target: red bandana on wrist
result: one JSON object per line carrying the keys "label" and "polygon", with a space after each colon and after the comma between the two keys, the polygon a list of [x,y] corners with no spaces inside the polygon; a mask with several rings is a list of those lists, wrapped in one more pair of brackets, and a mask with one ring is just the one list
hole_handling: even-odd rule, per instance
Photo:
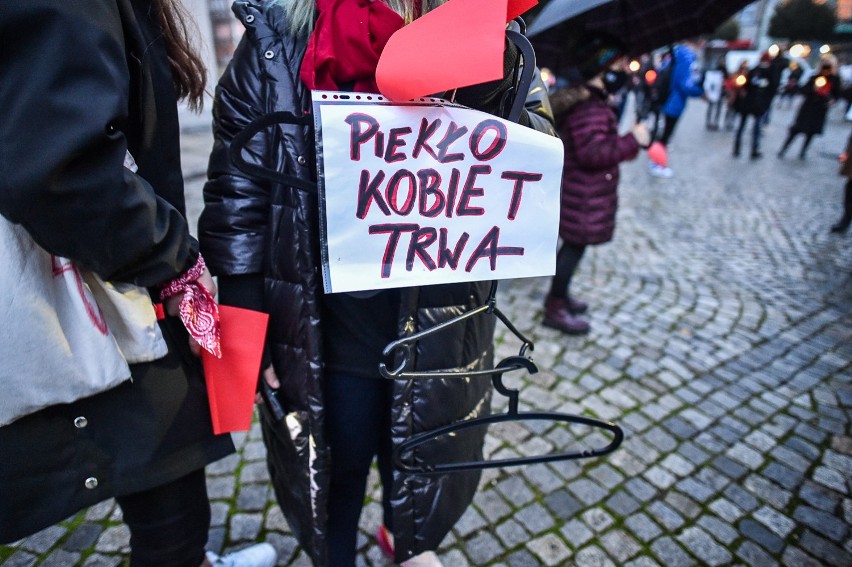
{"label": "red bandana on wrist", "polygon": [[375,71],[381,52],[392,34],[404,25],[403,18],[380,0],[316,0],[318,18],[309,40],[300,71],[301,80],[312,90],[340,90],[341,85],[351,86],[352,90],[360,92],[378,92],[375,77]]}

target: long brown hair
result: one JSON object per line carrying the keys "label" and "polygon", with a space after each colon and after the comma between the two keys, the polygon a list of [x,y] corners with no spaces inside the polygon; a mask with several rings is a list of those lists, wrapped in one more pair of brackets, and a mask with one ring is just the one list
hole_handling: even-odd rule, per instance
{"label": "long brown hair", "polygon": [[202,60],[191,45],[191,32],[195,30],[195,23],[179,0],[157,0],[153,3],[163,31],[173,82],[179,99],[186,99],[190,109],[197,111],[202,108],[207,76],[206,69]]}

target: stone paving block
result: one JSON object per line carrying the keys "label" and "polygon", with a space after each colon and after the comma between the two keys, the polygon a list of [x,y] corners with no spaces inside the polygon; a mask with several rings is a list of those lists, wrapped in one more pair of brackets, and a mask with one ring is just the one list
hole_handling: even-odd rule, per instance
{"label": "stone paving block", "polygon": [[616,565],[609,557],[604,550],[596,546],[589,546],[582,549],[575,554],[575,565],[585,565],[597,567],[616,567]]}
{"label": "stone paving block", "polygon": [[543,565],[550,566],[564,565],[565,561],[572,555],[572,552],[562,540],[553,534],[547,534],[529,542],[526,547],[537,557],[538,557]]}
{"label": "stone paving block", "polygon": [[576,549],[582,546],[596,535],[585,523],[576,519],[572,519],[563,525],[559,531],[572,548]]}
{"label": "stone paving block", "polygon": [[687,554],[681,546],[669,537],[661,537],[652,543],[651,548],[659,562],[667,567],[689,567],[696,564],[694,559]]}
{"label": "stone paving block", "polygon": [[[791,499],[792,495],[789,491],[785,490],[778,485],[758,475],[751,475],[744,480],[743,486],[746,490],[760,499],[767,502],[777,509],[783,509]],[[732,499],[742,505],[738,498],[742,498],[742,501],[746,501],[746,497],[741,496]],[[738,487],[733,487],[728,490],[735,490],[740,493],[746,492]],[[750,510],[751,508],[743,506],[745,509]]]}
{"label": "stone paving block", "polygon": [[69,551],[81,551],[93,547],[98,538],[105,528],[101,524],[87,523],[83,523],[76,527],[76,528],[61,545],[62,549]]}
{"label": "stone paving block", "polygon": [[852,564],[852,554],[829,541],[815,534],[809,530],[805,530],[798,542],[799,546],[810,554],[828,564],[833,566],[848,565]]}
{"label": "stone paving block", "polygon": [[249,541],[256,540],[261,528],[263,519],[262,514],[253,514],[239,513],[231,516],[229,524],[229,537],[231,541]]}
{"label": "stone paving block", "polygon": [[236,502],[237,508],[243,511],[262,511],[265,507],[271,491],[271,486],[267,484],[245,484],[239,488]]}
{"label": "stone paving block", "polygon": [[738,525],[739,532],[744,537],[756,543],[771,553],[776,554],[781,552],[784,546],[784,541],[765,527],[760,522],[747,518],[741,521]]}
{"label": "stone paving block", "polygon": [[637,511],[642,506],[639,502],[622,489],[617,492],[605,502],[606,507],[617,516],[627,517]]}
{"label": "stone paving block", "polygon": [[644,473],[644,478],[649,482],[658,488],[664,490],[673,485],[677,481],[676,477],[660,466],[653,466]]}
{"label": "stone paving block", "polygon": [[827,436],[825,432],[815,428],[805,423],[800,422],[795,428],[796,433],[801,436],[818,445],[822,444]]}
{"label": "stone paving block", "polygon": [[559,490],[543,498],[543,503],[554,516],[562,520],[566,520],[574,517],[582,508],[581,504],[570,494],[565,490]]}
{"label": "stone paving block", "polygon": [[597,533],[603,532],[615,523],[615,519],[602,508],[590,508],[590,509],[582,513],[582,519],[591,530]]}
{"label": "stone paving block", "polygon": [[[460,567],[470,567],[470,563],[461,551],[457,549],[452,549],[445,553],[440,555],[440,559],[444,565],[452,565]],[[394,565],[391,561],[387,567],[391,567]]]}
{"label": "stone paving block", "polygon": [[494,536],[487,532],[483,532],[474,537],[465,544],[465,549],[470,559],[474,565],[486,565],[502,553],[503,549],[498,540]]}
{"label": "stone paving block", "polygon": [[712,515],[702,515],[695,524],[701,527],[715,539],[728,548],[734,541],[740,537],[737,531],[730,523],[723,521],[717,517]]}
{"label": "stone paving block", "polygon": [[852,456],[842,454],[832,450],[827,450],[823,455],[823,464],[830,468],[842,473],[852,470]]}
{"label": "stone paving block", "polygon": [[62,526],[56,525],[42,530],[24,539],[21,543],[20,548],[39,554],[43,554],[56,545],[60,539],[66,535],[68,530]]}
{"label": "stone paving block", "polygon": [[695,467],[692,463],[676,453],[675,454],[671,454],[665,457],[662,462],[662,466],[678,476],[685,476],[689,475],[694,471]]}
{"label": "stone paving block", "polygon": [[600,539],[602,546],[615,561],[617,565],[623,565],[626,561],[639,553],[642,549],[641,545],[631,536],[625,531],[618,529],[614,529],[602,535]]}
{"label": "stone paving block", "polygon": [[526,484],[521,476],[515,474],[506,478],[498,483],[495,488],[512,506],[519,507],[525,505],[534,498],[534,494]]}
{"label": "stone paving block", "polygon": [[[122,562],[122,558],[119,556],[115,556],[103,555],[95,553],[87,557],[85,561],[82,563],[82,567],[117,567]],[[7,565],[4,562],[4,567]]]}
{"label": "stone paving block", "polygon": [[737,443],[726,452],[726,456],[736,461],[750,470],[758,470],[763,464],[765,459],[763,455],[743,442],[744,443]]}
{"label": "stone paving block", "polygon": [[534,503],[516,512],[513,517],[524,525],[526,529],[535,535],[551,529],[556,523],[553,518],[541,504]]}
{"label": "stone paving block", "polygon": [[838,521],[835,515],[831,513],[807,506],[797,506],[793,514],[793,518],[825,537],[827,537],[835,542],[841,543],[845,537],[849,534],[849,530],[848,526]]}
{"label": "stone paving block", "polygon": [[845,494],[849,494],[846,480],[842,474],[832,468],[821,466],[816,468],[813,474],[814,481],[840,493]]}
{"label": "stone paving block", "polygon": [[829,512],[835,510],[842,499],[841,495],[834,491],[817,484],[810,481],[805,481],[799,489],[798,494],[801,500],[814,507]]}
{"label": "stone paving block", "polygon": [[781,539],[784,539],[795,529],[796,523],[786,515],[768,506],[764,506],[753,513],[754,518],[760,522]]}
{"label": "stone paving block", "polygon": [[208,540],[205,548],[218,554],[221,554],[226,542],[227,529],[224,525],[220,527],[213,527],[208,530]]}
{"label": "stone paving block", "polygon": [[77,564],[81,558],[81,553],[71,552],[61,549],[56,549],[50,553],[40,565],[46,567],[65,567]]}
{"label": "stone paving block", "polygon": [[684,493],[689,495],[697,501],[702,503],[706,502],[716,494],[713,488],[691,477],[687,477],[677,483],[677,487]]}
{"label": "stone paving block", "polygon": [[[268,531],[274,531],[286,533],[290,533],[291,530],[282,511],[276,502],[267,512],[264,523],[264,529]],[[362,512],[362,517],[373,506],[378,506],[373,503],[367,504]]]}
{"label": "stone paving block", "polygon": [[657,523],[644,513],[640,512],[629,517],[623,523],[638,539],[646,544],[657,537],[662,534],[662,530]]}
{"label": "stone paving block", "polygon": [[512,507],[501,497],[497,491],[493,489],[489,489],[484,491],[477,495],[475,501],[476,505],[485,518],[491,523],[495,523],[512,513]]}
{"label": "stone paving block", "polygon": [[505,548],[510,549],[530,539],[530,533],[525,529],[523,525],[514,519],[510,518],[497,526],[495,532]]}
{"label": "stone paving block", "polygon": [[762,548],[750,541],[744,541],[735,551],[736,555],[748,565],[754,567],[770,567],[779,565],[779,562],[775,560],[768,554]]}
{"label": "stone paving block", "polygon": [[785,550],[782,559],[782,563],[787,567],[823,567],[823,563],[812,557],[799,548],[788,546]]}
{"label": "stone paving block", "polygon": [[681,514],[669,505],[662,501],[657,500],[651,503],[647,508],[647,512],[661,524],[667,531],[673,531],[683,526],[685,522]]}
{"label": "stone paving block", "polygon": [[705,531],[698,527],[688,527],[677,538],[686,549],[696,557],[704,565],[721,565],[729,563],[732,558],[731,554],[726,548],[719,544]]}
{"label": "stone paving block", "polygon": [[472,533],[479,530],[488,525],[488,523],[473,505],[467,508],[460,518],[453,527],[454,532],[463,538]]}
{"label": "stone paving block", "polygon": [[722,519],[729,522],[733,522],[744,516],[744,511],[733,503],[725,498],[719,498],[710,503],[709,508]]}
{"label": "stone paving block", "polygon": [[616,468],[628,478],[632,478],[638,476],[647,469],[647,466],[630,451],[626,449],[621,449],[612,454],[608,458],[608,463]]}
{"label": "stone paving block", "polygon": [[269,483],[269,475],[268,468],[265,461],[254,462],[246,463],[240,471],[240,483]]}
{"label": "stone paving block", "polygon": [[688,519],[692,519],[696,517],[701,513],[702,509],[700,505],[686,495],[676,490],[672,490],[667,493],[664,500],[669,505],[679,513]]}
{"label": "stone paving block", "polygon": [[538,567],[540,564],[539,560],[528,551],[525,549],[516,552],[510,555],[507,560],[510,567]]}
{"label": "stone paving block", "polygon": [[236,489],[236,479],[231,476],[220,476],[218,477],[208,477],[207,480],[208,495],[211,500],[216,499],[228,499],[232,498]]}
{"label": "stone paving block", "polygon": [[608,491],[589,479],[582,478],[571,482],[567,486],[570,492],[574,494],[579,500],[588,505],[596,504],[609,495]]}
{"label": "stone paving block", "polygon": [[120,525],[107,528],[101,535],[94,547],[96,551],[104,553],[114,553],[118,552],[125,553],[129,551],[130,536],[129,529],[124,525]]}
{"label": "stone paving block", "polygon": [[747,468],[727,457],[723,456],[715,457],[712,462],[715,468],[730,479],[738,479],[743,476],[748,472]]}
{"label": "stone paving block", "polygon": [[208,476],[218,476],[228,474],[233,474],[239,465],[240,463],[240,454],[234,453],[223,458],[208,465],[205,470]]}
{"label": "stone paving block", "polygon": [[[554,444],[542,437],[534,437],[517,446],[518,451],[525,456],[543,456],[555,453]],[[562,447],[557,447],[557,449],[562,449]]]}
{"label": "stone paving block", "polygon": [[588,475],[598,483],[609,489],[612,489],[620,484],[624,481],[624,477],[611,466],[605,463],[592,468],[588,471]]}
{"label": "stone paving block", "polygon": [[655,561],[649,557],[645,556],[641,556],[624,564],[624,567],[661,567],[660,564]]}
{"label": "stone paving block", "polygon": [[549,494],[558,489],[564,486],[564,480],[555,474],[549,466],[544,464],[523,467],[521,472],[523,478],[540,492],[544,494]]}

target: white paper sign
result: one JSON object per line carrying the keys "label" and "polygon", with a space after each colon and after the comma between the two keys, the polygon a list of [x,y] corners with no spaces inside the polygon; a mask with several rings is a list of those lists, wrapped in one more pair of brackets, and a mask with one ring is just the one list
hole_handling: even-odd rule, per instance
{"label": "white paper sign", "polygon": [[315,91],[313,97],[317,141],[325,292],[332,293],[470,281],[553,275],[558,234],[563,147],[560,139],[433,97],[405,103],[392,103],[380,95]]}

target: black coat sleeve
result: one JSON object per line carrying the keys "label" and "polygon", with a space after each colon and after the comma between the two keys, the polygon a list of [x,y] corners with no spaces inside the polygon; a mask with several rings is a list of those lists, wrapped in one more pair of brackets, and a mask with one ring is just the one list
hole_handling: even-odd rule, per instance
{"label": "black coat sleeve", "polygon": [[[213,109],[214,121],[214,144],[209,161],[208,180],[204,188],[204,209],[199,220],[199,237],[208,265],[215,275],[262,274],[264,265],[263,259],[270,204],[269,189],[267,185],[250,178],[235,167],[228,154],[233,138],[253,120],[262,114],[266,105],[261,91],[262,85],[261,73],[254,48],[248,38],[244,37],[217,86]],[[271,128],[258,132],[245,147],[243,153],[246,161],[267,167],[275,165],[267,162],[273,142]]]}
{"label": "black coat sleeve", "polygon": [[123,166],[128,141],[123,132],[135,118],[128,116],[130,82],[120,16],[114,0],[29,0],[25,2],[3,2],[0,6],[0,108],[4,109],[0,131],[0,213],[10,221],[24,226],[37,243],[50,253],[72,259],[82,267],[109,279],[152,285],[172,279],[195,261],[197,247],[181,213],[157,195],[146,181]]}

